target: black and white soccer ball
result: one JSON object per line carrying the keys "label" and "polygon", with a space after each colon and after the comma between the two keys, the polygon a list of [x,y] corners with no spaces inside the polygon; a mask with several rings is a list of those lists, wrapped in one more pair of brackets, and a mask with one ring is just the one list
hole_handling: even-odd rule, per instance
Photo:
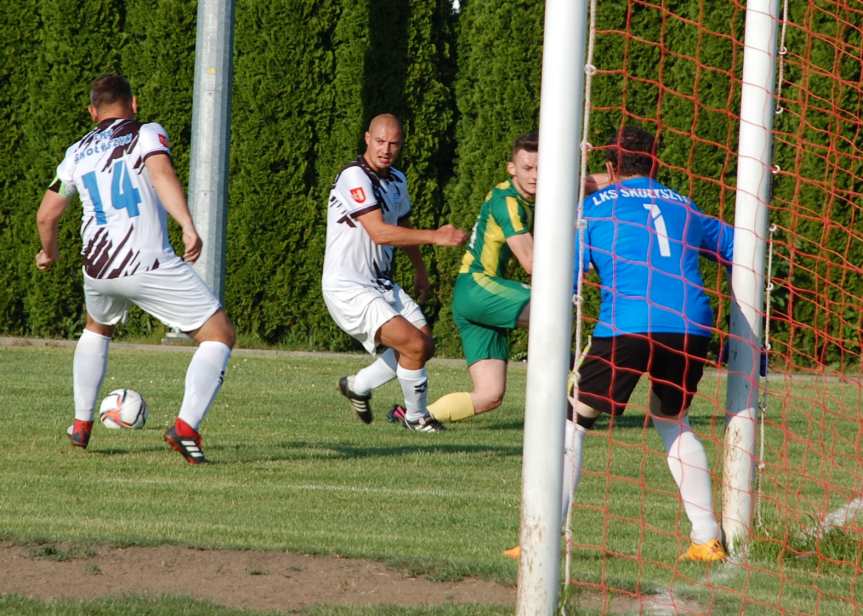
{"label": "black and white soccer ball", "polygon": [[142,396],[137,392],[131,389],[117,389],[109,393],[100,404],[99,417],[102,424],[109,429],[139,429],[144,426],[148,417],[148,408]]}

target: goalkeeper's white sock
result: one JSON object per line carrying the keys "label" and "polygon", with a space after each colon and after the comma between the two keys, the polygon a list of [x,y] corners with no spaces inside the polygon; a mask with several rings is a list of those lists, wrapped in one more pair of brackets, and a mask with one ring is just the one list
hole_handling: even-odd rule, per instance
{"label": "goalkeeper's white sock", "polygon": [[93,421],[93,411],[102,381],[107,367],[110,338],[85,328],[75,347],[73,362],[73,385],[75,409],[75,419],[82,421]]}
{"label": "goalkeeper's white sock", "polygon": [[703,446],[692,431],[687,418],[682,419],[658,420],[654,418],[653,422],[662,439],[666,449],[668,466],[679,488],[685,511],[692,525],[691,540],[699,544],[715,539],[721,539],[721,531],[715,517],[712,504],[711,481],[706,454]]}
{"label": "goalkeeper's white sock", "polygon": [[353,377],[351,381],[351,390],[355,393],[361,395],[366,395],[378,387],[382,386],[396,377],[397,372],[397,361],[393,348],[387,348],[384,352],[377,355],[377,359],[370,365],[357,372]]}
{"label": "goalkeeper's white sock", "polygon": [[565,435],[563,469],[563,479],[561,499],[561,517],[562,525],[566,524],[566,517],[570,503],[570,495],[575,493],[581,478],[583,461],[583,445],[586,432],[585,428],[570,420],[566,420],[565,429]]}
{"label": "goalkeeper's white sock", "polygon": [[204,341],[198,347],[191,360],[186,373],[184,397],[178,417],[192,428],[197,431],[222,384],[226,367],[231,354],[231,348],[219,341]]}
{"label": "goalkeeper's white sock", "polygon": [[425,367],[415,370],[408,370],[398,364],[397,371],[397,377],[401,386],[405,400],[406,418],[411,421],[417,421],[428,413],[427,408],[427,398],[428,382],[427,371]]}

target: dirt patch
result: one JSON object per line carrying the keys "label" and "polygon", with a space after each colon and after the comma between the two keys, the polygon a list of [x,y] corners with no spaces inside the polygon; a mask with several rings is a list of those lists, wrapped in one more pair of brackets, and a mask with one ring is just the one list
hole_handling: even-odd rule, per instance
{"label": "dirt patch", "polygon": [[516,588],[474,579],[443,583],[403,575],[379,563],[369,561],[273,552],[222,550],[202,550],[174,547],[81,548],[58,545],[23,546],[0,544],[0,594],[15,594],[38,599],[86,599],[127,594],[151,595],[183,595],[230,607],[288,612],[316,605],[394,605],[485,604],[514,606]]}

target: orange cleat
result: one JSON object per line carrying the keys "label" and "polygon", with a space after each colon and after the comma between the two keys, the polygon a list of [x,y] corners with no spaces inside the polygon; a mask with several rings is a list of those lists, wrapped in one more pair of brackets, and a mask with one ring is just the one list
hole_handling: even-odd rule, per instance
{"label": "orange cleat", "polygon": [[701,544],[692,543],[686,551],[677,559],[680,561],[706,562],[716,562],[725,560],[728,556],[727,552],[719,541],[715,539]]}

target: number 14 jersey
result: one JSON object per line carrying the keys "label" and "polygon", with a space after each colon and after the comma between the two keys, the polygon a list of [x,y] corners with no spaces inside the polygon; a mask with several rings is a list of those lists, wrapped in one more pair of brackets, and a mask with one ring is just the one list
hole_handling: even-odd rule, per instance
{"label": "number 14 jersey", "polygon": [[166,212],[150,180],[144,163],[150,155],[170,155],[168,138],[164,129],[157,123],[141,123],[133,118],[104,120],[80,140],[67,149],[51,188],[66,195],[79,194],[83,209],[81,226],[82,252],[85,273],[92,278],[118,278],[156,269],[179,260],[168,241]]}

